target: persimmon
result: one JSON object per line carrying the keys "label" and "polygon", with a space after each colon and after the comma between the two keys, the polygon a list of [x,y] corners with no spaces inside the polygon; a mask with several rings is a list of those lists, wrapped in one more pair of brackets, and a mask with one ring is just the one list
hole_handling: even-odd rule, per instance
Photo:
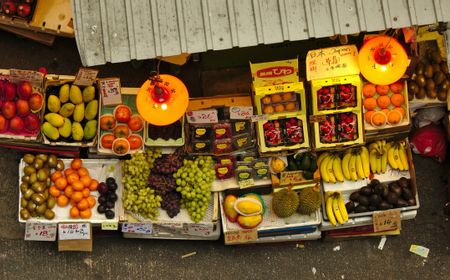
{"label": "persimmon", "polygon": [[376,89],[375,85],[370,83],[366,83],[363,87],[362,91],[365,98],[369,98],[374,96],[376,93]]}
{"label": "persimmon", "polygon": [[76,158],[72,160],[71,164],[71,168],[75,170],[77,170],[81,168],[82,166],[82,160],[78,158]]}

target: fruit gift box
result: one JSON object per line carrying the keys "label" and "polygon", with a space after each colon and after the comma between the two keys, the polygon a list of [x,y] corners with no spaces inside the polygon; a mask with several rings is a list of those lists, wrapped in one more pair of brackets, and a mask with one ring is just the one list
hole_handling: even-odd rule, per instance
{"label": "fruit gift box", "polygon": [[10,70],[0,70],[0,138],[4,138],[31,141],[37,140],[41,121],[44,101],[43,86],[44,75],[42,73],[33,71],[12,69]]}
{"label": "fruit gift box", "polygon": [[36,7],[37,0],[0,0],[0,16],[5,16],[13,18],[22,19],[27,21],[31,21],[33,17],[34,11]]}
{"label": "fruit gift box", "polygon": [[92,147],[96,144],[98,122],[99,100],[99,95],[95,85],[85,87],[72,84],[76,77],[70,76],[46,75],[45,88],[46,95],[44,107],[44,119],[41,128],[43,139],[43,143],[49,145],[88,147]]}
{"label": "fruit gift box", "polygon": [[145,146],[162,147],[172,147],[183,146],[185,142],[184,121],[184,117],[172,124],[164,126],[158,126],[147,123],[147,132],[145,136]]}
{"label": "fruit gift box", "polygon": [[389,85],[375,85],[369,82],[365,82],[362,89],[363,101],[364,125],[367,132],[378,130],[390,129],[391,128],[408,126],[410,122],[408,99],[408,95],[406,81],[398,81]]}
{"label": "fruit gift box", "polygon": [[142,117],[138,114],[136,106],[136,93],[128,92],[123,88],[122,93],[122,104],[114,106],[101,106],[100,112],[98,129],[99,133],[98,145],[98,153],[105,154],[113,154],[120,156],[133,153],[144,149],[145,122]]}
{"label": "fruit gift box", "polygon": [[269,115],[290,112],[306,112],[305,93],[303,83],[300,82],[292,83],[263,87],[254,87],[254,101],[258,114],[265,114]]}

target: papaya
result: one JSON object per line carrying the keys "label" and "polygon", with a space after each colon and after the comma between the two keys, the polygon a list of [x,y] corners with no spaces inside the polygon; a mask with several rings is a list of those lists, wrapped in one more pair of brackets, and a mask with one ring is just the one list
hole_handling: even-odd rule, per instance
{"label": "papaya", "polygon": [[227,195],[224,200],[223,205],[225,215],[230,222],[236,222],[238,215],[234,208],[234,204],[237,199],[237,197],[233,195]]}
{"label": "papaya", "polygon": [[237,222],[239,225],[241,227],[245,229],[251,229],[257,227],[262,221],[262,216],[260,213],[259,215],[249,216],[238,216],[237,221]]}

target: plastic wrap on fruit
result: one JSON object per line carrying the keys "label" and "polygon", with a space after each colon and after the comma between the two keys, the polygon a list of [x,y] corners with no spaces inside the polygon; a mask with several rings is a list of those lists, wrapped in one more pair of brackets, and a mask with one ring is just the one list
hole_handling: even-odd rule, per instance
{"label": "plastic wrap on fruit", "polygon": [[338,122],[339,140],[342,141],[350,141],[356,139],[358,135],[357,126],[357,117],[355,114],[351,113],[341,113],[343,114],[339,114],[339,124]]}
{"label": "plastic wrap on fruit", "polygon": [[334,86],[329,86],[331,87],[324,87],[318,90],[317,93],[318,109],[320,110],[324,110],[331,109],[335,108],[335,101],[334,99],[336,90]]}
{"label": "plastic wrap on fruit", "polygon": [[284,123],[285,131],[286,138],[285,141],[287,144],[296,144],[301,143],[304,141],[303,134],[302,121],[296,118],[288,118],[290,119],[286,119]]}
{"label": "plastic wrap on fruit", "polygon": [[280,122],[277,120],[273,121],[269,121],[263,125],[264,134],[266,146],[276,146],[281,144],[282,142],[282,136]]}
{"label": "plastic wrap on fruit", "polygon": [[350,84],[347,84],[343,85],[338,85],[337,88],[338,92],[337,96],[338,102],[338,108],[353,107],[357,106],[356,105],[356,87]]}
{"label": "plastic wrap on fruit", "polygon": [[320,141],[323,143],[329,143],[336,142],[336,137],[335,120],[334,116],[330,115],[327,115],[325,121],[319,123],[319,127]]}
{"label": "plastic wrap on fruit", "polygon": [[444,129],[433,124],[431,124],[424,127],[418,129],[414,135],[410,138],[410,142],[412,149],[414,153],[419,154],[437,159],[441,163],[445,161],[447,149],[447,144],[446,135]]}

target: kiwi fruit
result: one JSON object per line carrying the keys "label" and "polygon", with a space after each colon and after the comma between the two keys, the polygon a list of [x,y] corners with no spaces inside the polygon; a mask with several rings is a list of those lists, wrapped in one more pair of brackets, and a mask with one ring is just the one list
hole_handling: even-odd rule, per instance
{"label": "kiwi fruit", "polygon": [[426,83],[426,79],[424,75],[420,74],[421,75],[417,75],[415,80],[418,86],[421,88],[425,87]]}
{"label": "kiwi fruit", "polygon": [[425,89],[425,88],[422,87],[416,95],[415,93],[415,98],[418,99],[424,99],[426,97],[427,93]]}
{"label": "kiwi fruit", "polygon": [[449,72],[449,68],[447,62],[443,61],[440,63],[440,68],[443,73],[447,73]]}
{"label": "kiwi fruit", "polygon": [[436,85],[439,85],[443,83],[445,79],[445,75],[444,73],[440,71],[436,71],[433,77],[433,79]]}
{"label": "kiwi fruit", "polygon": [[429,78],[427,79],[426,80],[426,87],[427,91],[430,91],[435,90],[436,86],[434,81],[432,80],[434,79]]}
{"label": "kiwi fruit", "polygon": [[446,101],[447,99],[447,94],[448,90],[440,90],[437,95],[438,100],[441,101]]}
{"label": "kiwi fruit", "polygon": [[433,74],[433,68],[431,64],[427,64],[424,69],[424,76],[427,78],[432,78]]}
{"label": "kiwi fruit", "polygon": [[426,94],[428,98],[432,99],[436,99],[437,95],[437,94],[436,90],[432,89],[434,90],[428,90]]}

